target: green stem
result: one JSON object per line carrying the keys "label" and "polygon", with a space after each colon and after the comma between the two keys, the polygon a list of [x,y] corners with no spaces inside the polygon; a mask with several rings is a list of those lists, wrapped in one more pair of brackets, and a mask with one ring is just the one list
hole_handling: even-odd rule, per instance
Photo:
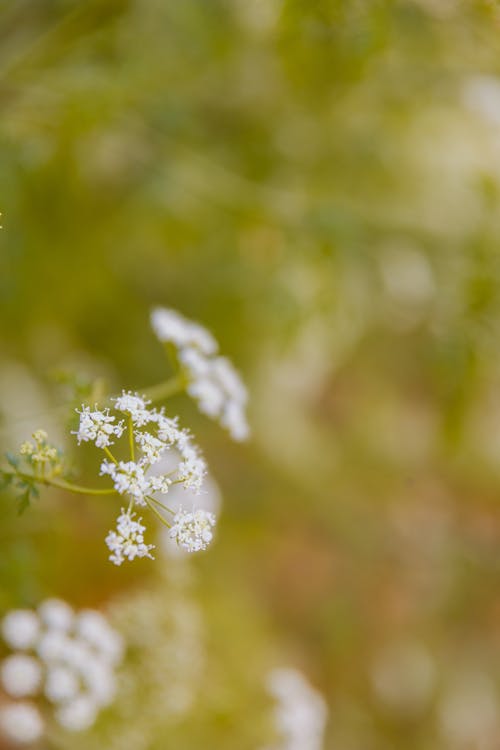
{"label": "green stem", "polygon": [[129,440],[131,460],[133,462],[135,462],[135,451],[134,438],[133,423],[132,418],[133,417],[129,416]]}
{"label": "green stem", "polygon": [[107,447],[104,447],[103,449],[107,456],[116,464],[118,464],[118,462],[111,452]]}
{"label": "green stem", "polygon": [[45,477],[39,477],[21,472],[10,472],[2,471],[3,475],[8,475],[25,481],[38,483],[47,486],[51,486],[80,494],[95,495],[116,494],[116,490],[114,488],[106,489],[90,488],[74,484],[65,480],[61,480]]}
{"label": "green stem", "polygon": [[164,382],[151,387],[151,388],[145,390],[144,395],[153,402],[161,401],[165,400],[171,396],[181,392],[185,389],[186,382],[183,375],[179,374],[179,375]]}
{"label": "green stem", "polygon": [[147,496],[147,500],[154,502],[154,503],[160,507],[173,515],[175,515],[175,511],[165,505],[155,498],[151,496]]}
{"label": "green stem", "polygon": [[49,484],[56,487],[81,494],[101,495],[110,494],[116,494],[116,490],[113,488],[105,489],[89,488],[64,481],[65,480],[44,480],[43,484]]}
{"label": "green stem", "polygon": [[147,497],[146,496],[146,501],[148,505],[148,506],[164,525],[169,528],[173,528],[172,527],[159,512]]}

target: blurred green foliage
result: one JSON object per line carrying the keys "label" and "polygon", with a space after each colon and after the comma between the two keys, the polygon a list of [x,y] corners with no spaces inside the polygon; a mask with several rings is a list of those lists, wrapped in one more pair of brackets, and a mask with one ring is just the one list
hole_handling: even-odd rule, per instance
{"label": "blurred green foliage", "polygon": [[[50,376],[55,370],[105,378],[112,389],[145,387],[164,378],[166,366],[147,320],[154,304],[173,306],[211,329],[250,383],[254,439],[247,448],[235,447],[183,398],[172,405],[199,438],[226,498],[216,547],[195,563],[218,691],[225,677],[230,716],[208,700],[175,736],[175,748],[256,748],[260,723],[257,671],[247,666],[279,660],[302,667],[328,698],[332,714],[326,748],[350,750],[495,748],[499,734],[500,434],[500,213],[500,65],[498,51],[500,12],[497,2],[446,0],[307,0],[87,0],[15,0],[0,3],[0,192],[4,227],[0,235],[0,399],[5,449],[33,427],[56,423],[67,394]],[[153,563],[118,572],[106,564],[102,537],[115,512],[101,500],[46,495],[20,520],[9,496],[2,497],[1,605],[32,604],[53,592],[92,607],[141,588],[156,575]],[[84,473],[96,470],[82,450]],[[168,746],[160,734],[151,748]]]}

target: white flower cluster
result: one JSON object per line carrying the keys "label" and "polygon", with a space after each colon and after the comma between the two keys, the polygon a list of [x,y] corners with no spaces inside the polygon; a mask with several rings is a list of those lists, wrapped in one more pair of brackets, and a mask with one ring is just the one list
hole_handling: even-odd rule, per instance
{"label": "white flower cluster", "polygon": [[321,750],[327,718],[327,708],[323,697],[311,686],[300,672],[291,668],[279,668],[271,671],[268,676],[267,684],[270,694],[276,699],[275,718],[276,729],[281,736],[283,741],[278,750]]}
{"label": "white flower cluster", "polygon": [[189,512],[180,509],[175,515],[173,525],[169,533],[170,537],[176,541],[179,546],[189,552],[195,552],[206,549],[212,540],[213,536],[212,528],[215,526],[215,517],[213,513],[200,509]]}
{"label": "white flower cluster", "polygon": [[[200,509],[210,512],[215,518],[216,522],[221,508],[222,499],[220,489],[214,479],[209,473],[205,479],[202,494],[198,494],[192,491],[187,490],[178,485],[174,485],[170,491],[168,501],[169,506],[176,514],[184,508],[188,508],[193,512]],[[190,554],[187,550],[178,544],[176,540],[171,534],[171,529],[164,528],[159,537],[159,551],[170,557],[176,558],[185,554]],[[160,466],[168,468],[167,458]]]}
{"label": "white flower cluster", "polygon": [[143,535],[145,528],[141,523],[142,519],[134,520],[135,514],[133,513],[128,514],[122,509],[121,515],[117,518],[117,526],[116,531],[110,531],[105,540],[108,547],[112,553],[109,558],[111,562],[119,566],[126,559],[130,561],[138,557],[147,557],[154,559],[151,554],[151,550],[154,549],[154,545],[149,545],[145,544]]}
{"label": "white flower cluster", "polygon": [[123,422],[115,423],[115,417],[109,415],[109,408],[101,411],[96,408],[93,410],[88,406],[83,406],[80,415],[80,422],[78,432],[72,433],[77,435],[78,445],[82,442],[94,442],[98,448],[104,448],[113,445],[112,436],[121,437],[124,429]]}
{"label": "white flower cluster", "polygon": [[36,610],[11,610],[0,623],[3,639],[14,652],[0,663],[0,679],[4,692],[13,700],[0,706],[0,730],[8,740],[20,743],[32,743],[42,736],[45,726],[41,712],[33,701],[33,697],[41,695],[53,706],[55,719],[65,730],[82,732],[94,723],[100,710],[112,702],[116,693],[115,670],[123,655],[123,642],[118,633],[112,629],[103,615],[96,610],[83,610],[76,614],[66,602],[56,599],[48,599]]}
{"label": "white flower cluster", "polygon": [[[110,531],[105,541],[111,552],[110,559],[115,565],[121,565],[123,561],[143,557],[151,557],[150,551],[154,546],[145,544],[144,537],[145,526],[138,520],[134,520],[133,506],[148,506],[160,515],[169,510],[157,496],[166,495],[173,484],[178,484],[189,490],[200,491],[206,472],[206,464],[200,452],[187,431],[179,427],[177,419],[168,418],[163,411],[151,408],[149,401],[135,393],[123,392],[114,402],[114,409],[127,418],[119,420],[108,409],[101,411],[83,405],[80,415],[80,426],[76,433],[79,441],[91,441],[106,451],[108,457],[101,462],[100,474],[109,476],[117,493],[129,497],[129,509],[118,517],[116,530]],[[110,452],[111,436],[120,437],[129,429],[133,432],[129,437],[132,445],[130,461],[116,460]],[[190,546],[191,551],[205,548],[208,543],[208,531],[200,532],[201,519],[190,526],[192,538]],[[175,465],[166,473],[159,473],[157,465],[167,454],[176,456]],[[181,544],[188,548],[188,526],[184,523]],[[140,454],[137,458],[135,445]]]}
{"label": "white flower cluster", "polygon": [[233,439],[239,441],[245,440],[249,434],[249,427],[246,419],[247,391],[239,375],[228,359],[217,355],[218,347],[217,343],[210,333],[200,325],[185,318],[175,311],[157,307],[151,314],[151,324],[159,340],[175,346],[180,364],[188,381],[187,393],[196,400],[201,411],[210,418],[217,419],[224,428],[228,430]]}

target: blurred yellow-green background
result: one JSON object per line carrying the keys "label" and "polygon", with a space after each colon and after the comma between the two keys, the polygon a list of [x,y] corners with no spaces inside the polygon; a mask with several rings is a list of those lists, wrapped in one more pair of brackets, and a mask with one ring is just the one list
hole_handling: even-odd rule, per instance
{"label": "blurred yellow-green background", "polygon": [[[163,353],[148,323],[153,305],[171,306],[210,329],[249,385],[252,440],[237,446],[184,396],[168,405],[195,433],[224,498],[216,544],[190,563],[162,558],[117,568],[107,562],[103,537],[117,515],[113,501],[48,492],[21,517],[10,494],[1,497],[1,610],[60,596],[74,604],[118,611],[138,649],[127,679],[138,692],[134,709],[118,705],[88,734],[70,738],[53,733],[46,747],[202,750],[260,750],[273,744],[272,703],[265,689],[266,673],[275,666],[290,665],[304,673],[329,704],[326,750],[498,750],[500,734],[500,8],[494,0],[305,0],[9,0],[0,3],[0,312],[2,448],[11,450],[36,427],[44,427],[70,452],[83,480],[91,484],[97,471],[91,451],[76,450],[62,407],[69,395],[60,373],[104,381],[111,391],[151,387],[168,375]],[[162,653],[163,691],[147,676]],[[180,708],[174,704],[181,690],[192,691]],[[143,624],[128,622],[140,610]]]}

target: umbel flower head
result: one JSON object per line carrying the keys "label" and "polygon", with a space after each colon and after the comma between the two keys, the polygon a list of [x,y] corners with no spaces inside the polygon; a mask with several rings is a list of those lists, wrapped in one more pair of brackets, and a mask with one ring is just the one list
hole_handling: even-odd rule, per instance
{"label": "umbel flower head", "polygon": [[282,743],[279,747],[280,750],[321,750],[323,746],[323,739],[328,716],[326,703],[322,695],[311,686],[302,673],[292,668],[278,668],[271,671],[267,677],[267,685],[269,693],[276,699],[274,714],[276,728],[282,739]]}
{"label": "umbel flower head", "polygon": [[[166,526],[171,527],[167,517],[175,514],[162,500],[172,485],[181,485],[190,490],[200,492],[206,472],[206,465],[200,451],[193,441],[188,431],[179,427],[177,418],[168,418],[162,410],[151,408],[149,400],[139,394],[124,391],[114,402],[114,407],[101,410],[96,406],[92,409],[85,405],[79,410],[80,422],[76,435],[78,442],[92,442],[104,451],[105,457],[100,466],[100,474],[110,478],[114,492],[129,499],[127,509],[122,508],[115,530],[111,530],[105,540],[111,553],[108,559],[116,565],[142,557],[152,558],[151,552],[153,545],[147,544],[144,539],[146,528],[141,519],[135,519],[134,507],[148,507]],[[188,541],[189,534],[185,528],[182,535],[175,516],[174,527],[179,528],[179,543],[191,551],[203,550],[212,538],[212,531],[207,529],[215,523],[198,515],[191,534],[192,542]],[[109,449],[119,439],[126,436],[130,455],[128,460],[118,460]],[[172,467],[165,473],[158,472],[157,465],[168,452],[173,458]]]}
{"label": "umbel flower head", "polygon": [[62,455],[61,451],[49,442],[47,433],[41,429],[37,429],[32,434],[33,442],[29,441],[23,442],[20,447],[20,455],[24,458],[27,463],[31,465],[35,473],[41,473],[45,476],[56,476],[62,473],[63,469]]}
{"label": "umbel flower head", "polygon": [[0,663],[0,679],[3,691],[9,698],[9,702],[3,702],[0,708],[0,731],[8,740],[22,745],[40,740],[45,730],[45,720],[41,708],[51,713],[58,724],[68,731],[83,731],[93,724],[100,710],[112,702],[116,693],[115,671],[122,658],[124,648],[121,636],[111,628],[104,616],[96,610],[83,610],[76,614],[67,603],[58,599],[47,599],[36,610],[11,610],[1,622],[1,632],[4,642],[14,651]]}
{"label": "umbel flower head", "polygon": [[144,540],[143,533],[146,527],[141,524],[141,517],[136,521],[134,520],[135,514],[131,513],[127,514],[123,509],[117,520],[117,526],[116,531],[110,531],[105,541],[112,553],[108,559],[116,565],[121,565],[125,559],[132,560],[138,557],[149,557],[153,559],[150,551],[154,549],[154,545],[145,545]]}
{"label": "umbel flower head", "polygon": [[153,310],[151,316],[151,325],[159,340],[174,347],[176,351],[179,364],[187,381],[187,392],[196,401],[201,412],[212,419],[216,419],[230,434],[235,441],[242,441],[248,438],[249,430],[245,412],[248,398],[247,391],[239,375],[229,360],[224,357],[217,356],[218,346],[211,333],[197,323],[187,319],[175,311],[160,307]]}
{"label": "umbel flower head", "polygon": [[215,517],[213,513],[200,509],[189,512],[180,509],[176,514],[174,518],[174,522],[169,534],[177,543],[181,547],[190,552],[194,552],[206,549],[212,540],[213,536],[212,530],[215,525]]}
{"label": "umbel flower head", "polygon": [[78,443],[85,442],[94,442],[97,447],[104,448],[113,444],[113,437],[121,437],[124,429],[123,422],[116,423],[115,417],[109,415],[109,408],[102,411],[95,407],[93,411],[89,406],[83,406],[80,412],[80,422],[78,431],[76,432]]}

